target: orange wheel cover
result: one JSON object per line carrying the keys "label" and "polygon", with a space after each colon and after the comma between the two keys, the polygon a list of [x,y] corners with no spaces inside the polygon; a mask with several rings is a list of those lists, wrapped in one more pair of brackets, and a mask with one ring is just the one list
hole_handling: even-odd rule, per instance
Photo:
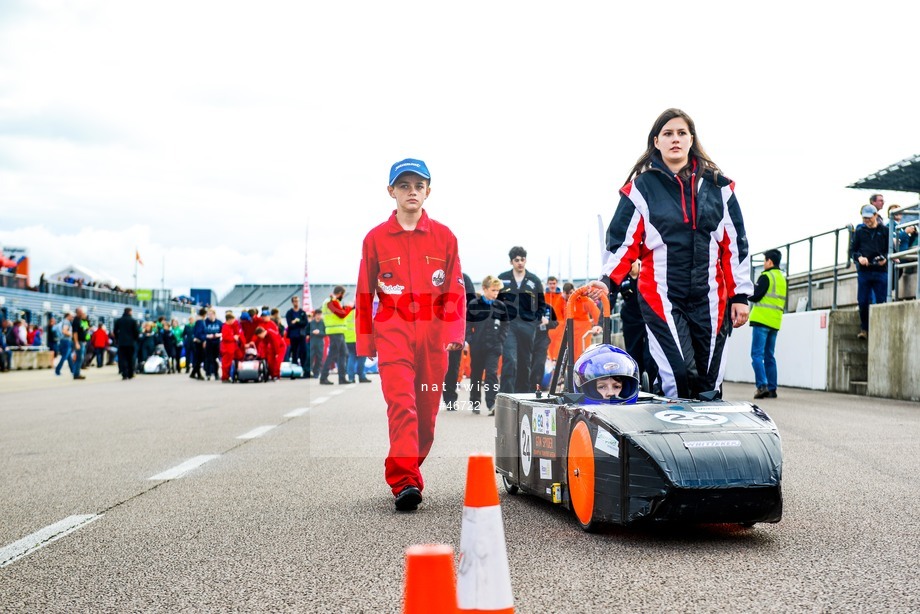
{"label": "orange wheel cover", "polygon": [[569,492],[573,510],[581,523],[585,526],[589,524],[593,515],[595,487],[595,468],[593,447],[590,432],[585,422],[579,422],[571,432],[568,451],[568,480]]}

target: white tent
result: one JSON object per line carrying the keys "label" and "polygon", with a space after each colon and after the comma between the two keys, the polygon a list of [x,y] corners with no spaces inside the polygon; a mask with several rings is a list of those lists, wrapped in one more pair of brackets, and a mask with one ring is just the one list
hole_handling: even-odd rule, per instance
{"label": "white tent", "polygon": [[80,265],[72,264],[53,274],[48,277],[49,281],[61,281],[68,277],[94,282],[98,284],[106,284],[114,287],[119,285],[117,280],[113,277],[104,273],[100,274]]}

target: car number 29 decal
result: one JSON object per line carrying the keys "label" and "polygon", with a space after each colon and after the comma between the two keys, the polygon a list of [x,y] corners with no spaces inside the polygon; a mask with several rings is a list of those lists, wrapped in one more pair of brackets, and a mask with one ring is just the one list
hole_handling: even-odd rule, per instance
{"label": "car number 29 decal", "polygon": [[654,414],[656,418],[662,421],[677,424],[691,426],[711,426],[725,423],[728,419],[726,416],[685,411],[671,410],[663,410]]}
{"label": "car number 29 decal", "polygon": [[531,469],[533,455],[532,438],[532,431],[531,427],[530,416],[526,414],[522,417],[520,428],[519,438],[520,448],[520,454],[522,469],[524,476],[529,476]]}

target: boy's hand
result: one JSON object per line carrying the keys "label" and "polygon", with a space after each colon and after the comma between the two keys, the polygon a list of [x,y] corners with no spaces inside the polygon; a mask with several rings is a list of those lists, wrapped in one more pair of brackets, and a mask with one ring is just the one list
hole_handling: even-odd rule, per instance
{"label": "boy's hand", "polygon": [[462,349],[463,345],[457,342],[451,342],[446,345],[446,350],[449,351],[457,350]]}

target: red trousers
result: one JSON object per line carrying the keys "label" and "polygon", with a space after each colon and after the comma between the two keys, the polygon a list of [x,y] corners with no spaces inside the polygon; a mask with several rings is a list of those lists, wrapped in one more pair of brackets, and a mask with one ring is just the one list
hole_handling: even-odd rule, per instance
{"label": "red trousers", "polygon": [[221,380],[229,380],[232,362],[236,359],[242,359],[242,351],[237,344],[225,346],[222,342],[222,345],[220,354],[221,366]]}
{"label": "red trousers", "polygon": [[397,359],[381,357],[378,365],[383,394],[387,404],[390,445],[389,454],[385,461],[385,479],[395,495],[407,486],[416,486],[421,490],[425,487],[419,468],[427,456],[433,443],[436,418],[438,413],[444,377],[447,367],[447,351],[422,347],[413,352],[407,348],[407,355]]}

